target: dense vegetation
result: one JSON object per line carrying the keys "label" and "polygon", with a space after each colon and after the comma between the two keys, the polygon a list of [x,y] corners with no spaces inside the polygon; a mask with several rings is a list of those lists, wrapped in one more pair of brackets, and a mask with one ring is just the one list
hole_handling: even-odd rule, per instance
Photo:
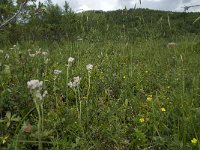
{"label": "dense vegetation", "polygon": [[[29,40],[37,41],[44,40],[50,41],[72,40],[76,40],[78,36],[90,40],[94,39],[103,40],[119,40],[123,39],[128,40],[134,40],[138,38],[153,38],[155,39],[166,38],[170,39],[191,34],[197,35],[200,31],[199,29],[200,21],[193,23],[200,15],[200,13],[168,12],[144,9],[138,9],[120,10],[107,12],[99,11],[89,11],[80,13],[76,13],[72,12],[67,2],[62,10],[58,5],[54,5],[50,2],[45,4],[40,3],[37,5],[29,5],[17,19],[7,26],[5,30],[1,31],[0,41],[6,44],[26,41]],[[12,8],[11,6],[7,4],[5,8],[0,9],[0,11],[5,13],[4,18],[9,17],[8,12],[2,10],[6,9],[10,6],[10,13],[13,14],[11,10],[15,11],[17,8]]]}
{"label": "dense vegetation", "polygon": [[[145,9],[127,9],[106,12],[100,11],[90,11],[79,13],[74,13],[66,2],[64,10],[48,1],[48,3],[35,5],[30,3],[17,18],[11,22],[0,31],[0,149],[19,150],[49,149],[54,150],[79,149],[116,149],[120,150],[139,149],[148,149],[152,150],[163,149],[175,150],[179,149],[188,150],[200,150],[200,127],[200,100],[200,60],[200,44],[199,35],[200,21],[193,23],[200,13],[167,12]],[[15,4],[10,0],[0,0],[1,23],[16,12],[23,0]],[[168,42],[177,42],[172,44],[167,46]]]}

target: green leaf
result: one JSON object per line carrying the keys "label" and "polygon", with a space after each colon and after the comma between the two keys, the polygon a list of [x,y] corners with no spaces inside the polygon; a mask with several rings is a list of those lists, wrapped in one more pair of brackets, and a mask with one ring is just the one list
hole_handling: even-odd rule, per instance
{"label": "green leaf", "polygon": [[6,116],[9,121],[11,118],[11,112],[9,110],[7,113],[6,111]]}
{"label": "green leaf", "polygon": [[16,122],[20,121],[21,118],[18,116],[16,116],[15,114],[11,117],[11,121],[16,121]]}
{"label": "green leaf", "polygon": [[8,127],[9,127],[11,122],[9,120],[6,125],[8,129]]}

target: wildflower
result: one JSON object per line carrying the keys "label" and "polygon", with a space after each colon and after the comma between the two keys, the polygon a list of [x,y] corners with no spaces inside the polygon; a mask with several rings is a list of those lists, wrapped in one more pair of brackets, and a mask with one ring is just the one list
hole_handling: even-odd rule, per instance
{"label": "wildflower", "polygon": [[149,102],[152,101],[152,95],[149,95],[146,100]]}
{"label": "wildflower", "polygon": [[54,74],[57,75],[58,75],[63,72],[60,70],[54,70]]}
{"label": "wildflower", "polygon": [[123,76],[123,79],[126,79],[126,76]]}
{"label": "wildflower", "polygon": [[41,47],[38,51],[37,50],[35,54],[38,55],[42,54],[41,49]]}
{"label": "wildflower", "polygon": [[34,80],[30,80],[32,81],[28,81],[27,84],[27,85],[30,90],[35,90],[36,89],[40,90],[42,88],[43,82],[44,81]]}
{"label": "wildflower", "polygon": [[70,88],[74,88],[74,86],[72,82],[71,81],[67,84]]}
{"label": "wildflower", "polygon": [[139,121],[142,123],[144,123],[145,119],[144,118],[140,118]]}
{"label": "wildflower", "polygon": [[43,99],[47,94],[47,93],[46,89],[43,94],[41,92],[43,84],[43,81],[35,80],[31,80],[27,82],[27,85],[30,90],[31,90],[31,94],[33,95],[35,103],[36,102],[37,102],[41,103]]}
{"label": "wildflower", "polygon": [[73,63],[75,59],[73,57],[69,57],[68,60],[68,65],[69,67],[72,66]]}
{"label": "wildflower", "polygon": [[163,106],[161,109],[162,112],[165,112],[166,110]]}
{"label": "wildflower", "polygon": [[31,54],[29,53],[30,58],[31,57],[35,57],[36,54]]}
{"label": "wildflower", "polygon": [[80,80],[82,79],[78,76],[73,78],[73,82],[71,81],[67,84],[70,88],[74,88],[79,86],[80,84]]}
{"label": "wildflower", "polygon": [[192,144],[195,144],[199,141],[195,138],[194,138],[191,140]]}
{"label": "wildflower", "polygon": [[5,59],[9,59],[10,55],[9,57],[9,54],[6,54],[5,57]]}
{"label": "wildflower", "polygon": [[93,69],[93,65],[92,64],[88,64],[87,66],[86,64],[86,68],[89,72]]}
{"label": "wildflower", "polygon": [[74,77],[74,82],[76,86],[79,86],[80,84],[81,79],[78,75],[77,77]]}
{"label": "wildflower", "polygon": [[43,56],[47,56],[49,54],[47,52],[43,52],[41,53]]}

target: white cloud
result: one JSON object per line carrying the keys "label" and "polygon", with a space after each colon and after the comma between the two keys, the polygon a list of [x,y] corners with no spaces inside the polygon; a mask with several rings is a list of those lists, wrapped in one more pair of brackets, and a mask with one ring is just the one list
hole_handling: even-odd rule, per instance
{"label": "white cloud", "polygon": [[[125,7],[125,6],[128,8],[134,8],[135,4],[136,4],[137,7],[147,8],[161,10],[179,11],[183,11],[183,6],[194,5],[200,5],[200,0],[142,0],[142,4],[140,6],[139,1],[140,0],[67,0],[67,1],[72,9],[76,11],[77,10],[83,9],[84,10],[105,10],[103,11],[112,10],[121,9]],[[65,0],[52,0],[53,3],[56,3],[63,7]],[[189,8],[190,11],[200,11],[200,7]],[[41,0],[39,1],[43,2],[46,0]]]}

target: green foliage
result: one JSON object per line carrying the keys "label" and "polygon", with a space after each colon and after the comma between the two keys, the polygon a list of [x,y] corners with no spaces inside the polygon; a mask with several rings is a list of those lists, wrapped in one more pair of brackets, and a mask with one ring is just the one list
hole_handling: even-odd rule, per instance
{"label": "green foliage", "polygon": [[[200,68],[199,53],[199,22],[192,23],[199,14],[156,11],[145,9],[120,10],[107,12],[99,11],[88,11],[80,13],[73,13],[69,7],[68,3],[65,4],[65,10],[47,0],[47,4],[29,5],[12,25],[1,31],[0,39],[4,39],[0,44],[0,149],[31,150],[40,148],[52,150],[75,149],[121,149],[125,150],[134,149],[173,149],[199,150],[200,146],[199,142],[200,138],[200,104],[199,100],[200,86],[200,71],[196,68]],[[27,82],[35,79],[42,81],[43,86],[32,92],[27,86]],[[69,87],[71,81],[77,76],[81,77],[79,85]],[[69,65],[68,57],[74,57],[75,61]],[[175,46],[168,48],[168,42],[176,42]],[[92,64],[93,68],[89,71],[86,67],[87,64]],[[43,96],[46,89],[48,94]],[[55,74],[55,70],[60,73]]]}
{"label": "green foliage", "polygon": [[[55,5],[50,1],[44,4],[40,2],[38,5],[34,4],[26,6],[26,8],[17,20],[8,28],[4,32],[0,38],[5,39],[9,39],[9,41],[13,43],[22,41],[27,40],[35,40],[33,41],[42,40],[60,41],[65,40],[76,40],[77,36],[81,37],[90,41],[96,37],[100,40],[106,39],[109,40],[117,40],[119,41],[123,39],[131,40],[135,40],[138,38],[151,38],[155,39],[164,38],[171,40],[175,39],[179,36],[183,36],[187,34],[195,35],[199,34],[199,30],[200,22],[196,21],[200,14],[198,13],[170,12],[159,11],[146,9],[128,9],[105,12],[101,11],[89,11],[78,13],[73,13],[73,12],[66,1],[65,4],[64,9],[62,9],[57,5]],[[6,8],[2,4],[3,9],[0,9],[3,12],[5,9],[4,16],[8,16],[18,7],[12,6],[14,4],[6,3]],[[15,9],[11,11],[7,7]],[[12,35],[14,31],[16,34]]]}
{"label": "green foliage", "polygon": [[[41,134],[40,133],[43,148],[54,149],[87,149],[91,148],[96,149],[143,149],[147,148],[156,149],[181,149],[186,146],[189,149],[199,149],[199,142],[192,144],[191,141],[194,137],[199,140],[199,98],[199,71],[195,69],[200,65],[199,60],[199,56],[193,49],[193,36],[177,39],[178,46],[170,50],[166,46],[167,42],[164,38],[158,41],[142,39],[134,42],[119,42],[113,41],[103,42],[99,41],[93,43],[85,41],[67,42],[61,44],[40,42],[36,43],[29,42],[11,47],[12,53],[10,52],[10,48],[4,49],[3,55],[9,52],[10,58],[4,62],[2,70],[5,70],[7,63],[10,67],[10,75],[9,80],[3,79],[0,86],[3,91],[0,96],[3,115],[2,120],[12,120],[3,116],[12,116],[6,113],[18,114],[23,117],[21,123],[17,124],[11,121],[12,128],[5,130],[2,138],[2,147],[9,147],[19,149],[37,149],[38,142],[37,139],[38,134],[37,129],[37,112],[32,110],[34,104],[26,82],[32,79],[38,79],[44,82],[44,89],[48,91],[48,95],[44,101],[44,127]],[[81,76],[79,93],[69,88],[67,94],[68,99],[66,99],[67,58],[71,56],[75,57],[75,62],[69,69],[68,75],[69,79],[68,82],[75,76]],[[91,72],[89,97],[88,95],[88,76],[85,65],[91,63],[95,66]],[[55,69],[62,70],[62,73],[55,77],[53,73]],[[48,52],[48,55],[43,55],[43,52]],[[140,118],[144,118],[144,121],[140,122]],[[152,98],[147,100],[150,94]],[[2,123],[1,129],[5,129]],[[7,123],[3,121],[5,127]],[[0,75],[4,75],[3,71]],[[32,50],[27,51],[28,48]],[[37,54],[33,56],[30,54]],[[4,57],[0,59],[3,61]]]}

